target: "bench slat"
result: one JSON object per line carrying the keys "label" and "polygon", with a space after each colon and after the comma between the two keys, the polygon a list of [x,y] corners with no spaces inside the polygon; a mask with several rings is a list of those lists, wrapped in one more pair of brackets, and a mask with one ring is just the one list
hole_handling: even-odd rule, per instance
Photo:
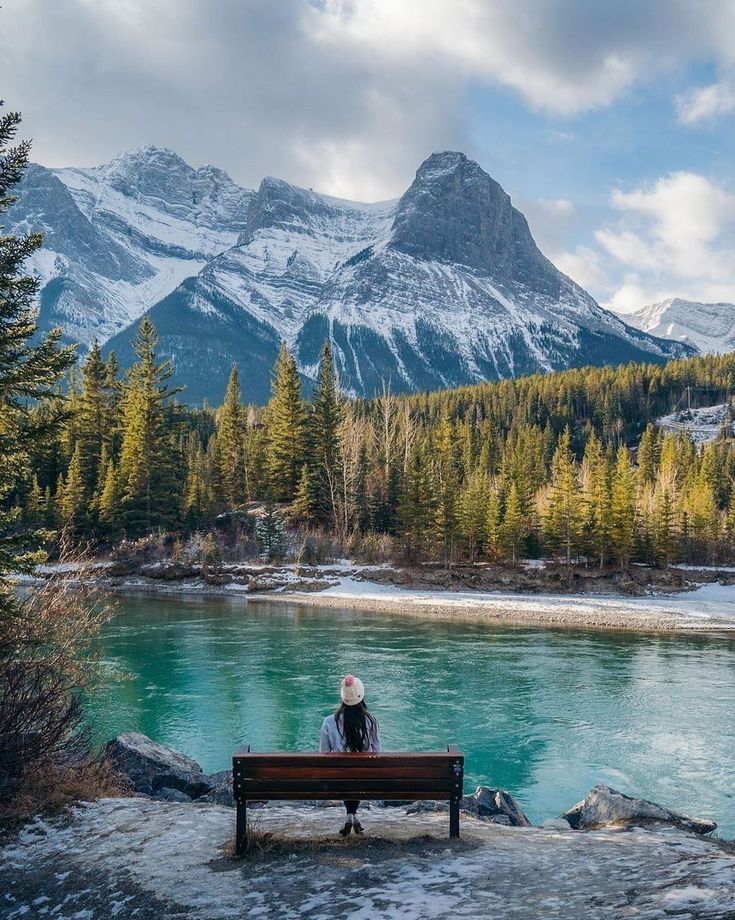
{"label": "bench slat", "polygon": [[311,763],[321,764],[326,759],[347,763],[368,762],[376,765],[390,765],[413,764],[427,765],[433,763],[451,763],[458,759],[463,759],[463,755],[443,752],[437,753],[398,752],[382,753],[373,753],[333,752],[328,754],[311,752],[299,752],[291,754],[278,752],[274,753],[255,753],[237,754],[233,756],[233,764],[237,765],[251,763],[277,763],[282,762],[306,764]]}
{"label": "bench slat", "polygon": [[447,802],[451,798],[445,790],[439,793],[424,790],[416,791],[408,791],[404,788],[397,790],[387,790],[354,788],[342,791],[336,792],[330,787],[328,791],[319,790],[296,794],[290,789],[286,792],[278,792],[270,791],[266,794],[248,793],[247,798],[248,803],[255,801],[306,801],[310,800],[327,801],[357,800],[366,801],[419,801],[426,800]]}
{"label": "bench slat", "polygon": [[332,779],[326,780],[318,778],[311,780],[302,779],[296,782],[288,780],[276,781],[247,781],[242,784],[242,790],[247,798],[256,793],[264,794],[270,791],[292,791],[295,798],[300,794],[318,790],[333,790],[337,798],[346,790],[359,788],[367,790],[371,789],[397,793],[407,789],[437,794],[449,798],[452,790],[449,781],[440,784],[430,780],[425,780],[419,777],[408,783],[404,781],[392,782],[387,779],[372,779],[368,778],[354,779]]}
{"label": "bench slat", "polygon": [[319,778],[325,781],[346,779],[357,780],[364,778],[378,778],[397,781],[408,782],[418,778],[446,784],[451,772],[449,766],[429,769],[420,769],[413,767],[404,767],[376,770],[364,765],[357,765],[347,768],[340,764],[311,767],[266,765],[254,767],[247,767],[241,771],[237,771],[236,775],[249,783],[256,780],[264,781],[291,781],[297,784],[301,779],[310,780]]}

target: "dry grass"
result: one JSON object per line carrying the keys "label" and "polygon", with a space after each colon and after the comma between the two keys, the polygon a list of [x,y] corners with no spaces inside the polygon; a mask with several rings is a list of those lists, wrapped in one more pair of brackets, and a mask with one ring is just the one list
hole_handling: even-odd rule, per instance
{"label": "dry grass", "polygon": [[104,798],[130,794],[129,787],[107,762],[97,758],[89,758],[80,764],[62,767],[52,764],[33,771],[16,795],[0,804],[0,835],[12,834],[37,815],[50,816],[57,815],[73,804]]}
{"label": "dry grass", "polygon": [[[334,834],[315,833],[308,836],[297,836],[286,830],[281,832],[266,830],[258,826],[257,821],[249,822],[247,846],[245,852],[236,860],[253,864],[275,862],[284,859],[302,858],[341,863],[345,860],[368,857],[372,860],[390,859],[404,856],[408,853],[444,853],[449,846],[453,849],[468,849],[477,845],[476,841],[468,837],[450,841],[445,835],[438,836],[426,833],[404,836],[387,836],[382,833],[368,833],[343,837],[335,830]],[[234,859],[234,850],[230,849],[227,855]]]}

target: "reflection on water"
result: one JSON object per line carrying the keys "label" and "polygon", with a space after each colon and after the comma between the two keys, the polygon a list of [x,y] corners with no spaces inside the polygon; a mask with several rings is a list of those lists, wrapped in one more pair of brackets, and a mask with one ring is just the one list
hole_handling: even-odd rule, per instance
{"label": "reflection on water", "polygon": [[335,707],[340,678],[350,670],[365,680],[368,702],[379,719],[386,748],[430,751],[455,742],[466,752],[466,786],[483,783],[511,790],[535,821],[554,816],[577,800],[598,781],[719,821],[724,835],[735,835],[735,720],[735,640],[725,637],[668,637],[484,627],[334,610],[217,599],[177,600],[149,598],[126,599],[100,639],[110,675],[107,685],[92,700],[93,720],[99,741],[126,730],[137,730],[194,756],[208,772],[227,767],[233,748],[247,740],[255,750],[308,750],[316,747],[322,718]]}

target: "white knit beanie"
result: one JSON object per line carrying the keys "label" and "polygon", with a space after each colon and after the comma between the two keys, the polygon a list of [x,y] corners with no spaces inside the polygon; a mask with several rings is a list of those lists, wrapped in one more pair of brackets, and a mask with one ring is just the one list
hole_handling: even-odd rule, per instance
{"label": "white knit beanie", "polygon": [[342,681],[340,692],[341,698],[344,704],[350,706],[358,704],[364,699],[364,686],[362,681],[358,678],[348,673]]}

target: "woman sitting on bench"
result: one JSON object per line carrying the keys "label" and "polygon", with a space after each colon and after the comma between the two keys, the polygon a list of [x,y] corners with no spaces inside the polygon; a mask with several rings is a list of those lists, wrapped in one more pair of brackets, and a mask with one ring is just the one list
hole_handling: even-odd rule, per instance
{"label": "woman sitting on bench", "polygon": [[[369,711],[364,701],[364,685],[360,679],[350,674],[343,679],[340,690],[340,694],[342,702],[336,713],[325,718],[321,729],[320,753],[339,752],[366,752],[379,753],[381,749],[380,734],[377,721]],[[348,836],[353,829],[356,834],[362,834],[363,828],[356,815],[360,802],[353,800],[343,802],[347,811],[346,822],[340,832],[341,836]]]}

